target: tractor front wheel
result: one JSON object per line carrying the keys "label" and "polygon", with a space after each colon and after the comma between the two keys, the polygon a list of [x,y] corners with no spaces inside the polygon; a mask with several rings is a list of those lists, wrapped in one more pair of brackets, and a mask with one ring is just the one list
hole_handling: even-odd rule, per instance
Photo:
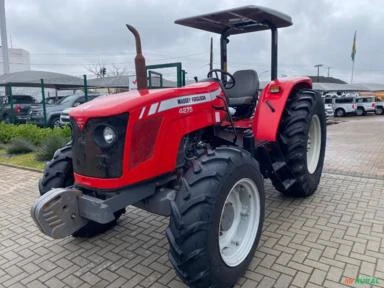
{"label": "tractor front wheel", "polygon": [[[73,170],[72,161],[72,148],[70,144],[69,144],[56,151],[52,160],[48,162],[45,168],[43,176],[39,182],[39,189],[40,195],[42,195],[54,188],[68,187],[74,184]],[[105,231],[116,225],[118,218],[126,211],[123,209],[115,212],[115,220],[109,223],[103,224],[98,223],[93,221],[89,221],[86,225],[79,230],[72,234],[73,237],[92,237]]]}
{"label": "tractor front wheel", "polygon": [[323,101],[318,93],[312,90],[297,90],[288,99],[281,121],[278,134],[278,144],[282,154],[278,163],[272,166],[281,170],[271,175],[272,182],[276,189],[288,196],[301,197],[312,195],[317,189],[323,169],[326,143],[326,118]]}
{"label": "tractor front wheel", "polygon": [[166,233],[170,246],[169,258],[179,277],[191,287],[232,287],[238,279],[246,270],[252,258],[260,238],[264,216],[264,201],[263,179],[260,173],[258,163],[248,152],[232,147],[220,147],[194,161],[190,167],[181,179],[181,185],[174,201],[171,201],[171,214],[170,223]]}

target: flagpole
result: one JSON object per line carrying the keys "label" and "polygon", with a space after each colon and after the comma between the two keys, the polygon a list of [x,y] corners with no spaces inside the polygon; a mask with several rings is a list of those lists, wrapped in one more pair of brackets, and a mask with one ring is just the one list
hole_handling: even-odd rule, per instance
{"label": "flagpole", "polygon": [[355,31],[353,40],[351,56],[352,61],[352,65],[351,82],[350,82],[352,85],[354,74],[354,66],[355,62],[356,48],[356,37],[357,31]]}

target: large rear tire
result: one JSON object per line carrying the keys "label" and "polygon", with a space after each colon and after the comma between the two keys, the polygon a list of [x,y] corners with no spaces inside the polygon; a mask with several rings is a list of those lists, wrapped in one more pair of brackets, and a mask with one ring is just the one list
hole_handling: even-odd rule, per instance
{"label": "large rear tire", "polygon": [[171,214],[170,223],[166,233],[170,246],[169,258],[179,277],[191,287],[232,287],[246,270],[253,256],[260,238],[264,216],[264,201],[263,179],[260,173],[258,163],[248,152],[232,147],[220,147],[194,161],[181,179],[181,189],[177,192],[175,200],[171,202]]}
{"label": "large rear tire", "polygon": [[[313,194],[317,189],[322,173],[324,161],[326,142],[326,117],[323,102],[320,95],[316,92],[312,90],[299,90],[294,92],[288,99],[280,124],[277,140],[283,157],[283,161],[289,172],[284,176],[288,179],[277,178],[272,175],[271,180],[276,189],[288,196],[299,197],[305,197]],[[283,182],[289,184],[281,185]]]}
{"label": "large rear tire", "polygon": [[[70,144],[61,148],[56,151],[52,160],[48,162],[45,168],[43,176],[39,182],[39,189],[40,195],[42,195],[54,188],[68,187],[74,184],[73,170],[72,161],[72,148]],[[115,220],[105,224],[101,224],[93,221],[89,221],[86,225],[71,235],[74,237],[92,237],[104,232],[109,229],[116,225],[118,219],[125,211],[125,209],[115,212]]]}

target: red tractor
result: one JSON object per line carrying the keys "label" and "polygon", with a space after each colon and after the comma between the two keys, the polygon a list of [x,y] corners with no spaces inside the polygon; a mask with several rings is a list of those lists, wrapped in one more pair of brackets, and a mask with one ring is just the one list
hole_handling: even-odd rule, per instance
{"label": "red tractor", "polygon": [[[311,80],[306,77],[277,79],[277,29],[292,25],[291,17],[264,7],[247,6],[179,20],[175,23],[221,34],[221,68],[210,71],[204,80],[179,88],[148,90],[145,64],[137,31],[128,25],[136,37],[138,54],[136,64],[138,90],[100,97],[71,110],[72,142],[58,151],[47,165],[39,186],[41,195],[32,208],[32,216],[42,232],[54,238],[60,238],[70,235],[77,237],[92,236],[113,226],[130,204],[151,212],[171,217],[166,233],[170,247],[169,258],[179,277],[191,287],[231,287],[246,270],[259,241],[263,223],[265,201],[263,178],[269,178],[276,189],[285,195],[295,197],[309,196],[316,191],[322,173],[326,140],[326,128],[324,106],[320,95],[312,90]],[[272,35],[272,50],[271,81],[260,93],[258,74],[252,69],[236,71],[231,75],[227,70],[227,47],[229,35],[270,30]]]}

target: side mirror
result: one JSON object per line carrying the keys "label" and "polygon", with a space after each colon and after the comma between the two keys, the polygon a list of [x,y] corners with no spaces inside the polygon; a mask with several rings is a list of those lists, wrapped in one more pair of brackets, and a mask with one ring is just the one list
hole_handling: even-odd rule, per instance
{"label": "side mirror", "polygon": [[80,105],[82,103],[78,102],[75,102],[73,105],[73,107],[76,107]]}

